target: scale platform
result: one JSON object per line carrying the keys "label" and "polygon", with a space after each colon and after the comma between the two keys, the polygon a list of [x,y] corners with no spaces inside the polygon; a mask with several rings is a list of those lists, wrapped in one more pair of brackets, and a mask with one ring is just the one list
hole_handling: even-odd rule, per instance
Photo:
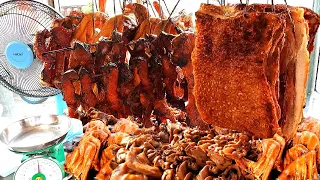
{"label": "scale platform", "polygon": [[[68,139],[83,130],[77,125],[82,123],[78,120],[61,115],[43,115],[41,116],[34,116],[17,121],[11,124],[0,133],[0,141],[7,146],[10,151],[23,156],[22,163],[18,168],[15,174],[16,178],[20,179],[21,173],[29,172],[29,174],[35,174],[29,177],[32,179],[35,177],[47,175],[46,180],[50,180],[48,178],[51,172],[46,169],[56,168],[61,170],[61,175],[64,176],[64,172],[62,167],[65,160],[65,154],[62,142],[66,139]],[[39,167],[39,172],[32,172]],[[72,127],[76,123],[76,130]]]}
{"label": "scale platform", "polygon": [[35,116],[23,119],[15,122],[10,125],[1,132],[0,137],[0,141],[6,145],[11,150],[15,152],[22,153],[28,153],[44,149],[58,144],[62,142],[71,128],[71,123],[70,119],[66,116],[60,115],[43,115],[41,116]]}

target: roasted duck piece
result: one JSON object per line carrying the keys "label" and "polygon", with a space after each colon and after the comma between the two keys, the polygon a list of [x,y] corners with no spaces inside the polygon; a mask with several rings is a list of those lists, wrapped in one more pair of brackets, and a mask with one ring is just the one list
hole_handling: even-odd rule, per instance
{"label": "roasted duck piece", "polygon": [[85,44],[79,42],[75,42],[73,48],[74,46],[74,50],[72,51],[71,52],[69,60],[68,69],[74,69],[82,67],[86,67],[84,68],[90,69],[93,64],[94,61],[89,49],[89,46]]}
{"label": "roasted duck piece", "polygon": [[153,109],[152,103],[154,99],[153,92],[153,87],[152,83],[149,78],[148,65],[147,61],[145,58],[141,57],[133,57],[130,61],[130,68],[133,73],[134,78],[133,82],[133,86],[141,92],[137,93],[139,94],[139,98],[137,97],[140,101],[142,107],[143,106],[142,110],[142,114],[146,116],[150,119],[150,116]]}
{"label": "roasted duck piece", "polygon": [[[51,32],[50,43],[49,47],[51,51],[52,50],[60,49],[70,47],[72,35],[72,31],[62,26],[56,26],[58,27],[53,27],[50,32]],[[65,72],[68,61],[67,62],[68,56],[71,54],[68,52],[58,52],[55,54],[49,55],[55,57],[55,62],[52,63],[52,66],[55,72],[54,76],[50,77],[52,79],[49,81],[53,82],[51,84],[57,87],[59,87],[60,86],[62,74]],[[43,71],[44,73],[45,71],[45,67]]]}
{"label": "roasted duck piece", "polygon": [[139,27],[133,40],[138,40],[140,38],[146,38],[146,35],[149,35],[153,33],[155,28],[158,24],[159,23],[161,22],[161,19],[157,18],[148,18],[143,21]]}
{"label": "roasted duck piece", "polygon": [[44,63],[44,68],[41,73],[40,78],[41,79],[40,83],[50,87],[51,86],[53,86],[53,81],[55,77],[55,72],[54,65],[51,63]]}
{"label": "roasted duck piece", "polygon": [[308,50],[310,54],[314,49],[314,42],[316,35],[318,29],[320,24],[320,15],[316,13],[310,9],[306,8],[302,8],[304,9],[304,17],[305,19],[308,23],[309,33]]}
{"label": "roasted duck piece", "polygon": [[[269,88],[270,84],[267,80],[267,73],[276,73],[271,75],[276,77],[277,71],[267,72],[268,56],[271,49],[284,36],[276,36],[277,32],[284,31],[285,21],[274,14],[247,12],[248,18],[243,18],[243,12],[238,13],[235,11],[230,15],[224,14],[233,7],[220,7],[213,5],[203,4],[200,9],[196,14],[197,18],[197,26],[198,30],[196,34],[195,49],[193,53],[193,61],[195,84],[194,90],[197,107],[202,119],[208,123],[219,126],[246,132],[258,137],[271,137],[276,132],[281,133],[278,123],[279,118],[278,105],[274,98],[273,90]],[[272,60],[279,62],[280,57]],[[242,26],[239,26],[236,22],[241,22]],[[236,56],[237,61],[233,60]],[[260,53],[267,53],[263,55]]]}
{"label": "roasted duck piece", "polygon": [[[174,36],[172,35],[161,32],[152,42],[153,46],[151,53],[159,55],[161,58],[161,62],[163,74],[163,82],[165,85],[166,95],[168,100],[173,100],[168,102],[172,104],[173,104],[175,100],[179,100],[183,98],[184,94],[184,91],[181,96],[177,91],[175,95],[175,90],[181,90],[181,88],[176,86],[181,84],[179,84],[179,80],[177,67],[171,62],[170,54],[171,50],[171,43]],[[180,81],[182,81],[181,78]]]}
{"label": "roasted duck piece", "polygon": [[[51,79],[52,83],[55,87],[59,87],[61,83],[61,79],[63,74],[64,74],[66,67],[66,57],[64,52],[58,52],[57,54],[56,52],[56,57],[54,69],[55,74],[54,77],[50,77],[53,79]],[[43,71],[44,72],[46,70],[43,70]],[[47,68],[43,68],[45,69]]]}
{"label": "roasted duck piece", "polygon": [[135,42],[133,42],[128,45],[128,48],[131,55],[129,67],[133,76],[132,86],[133,84],[134,91],[130,94],[129,103],[132,108],[131,108],[134,115],[138,115],[138,117],[142,118],[144,124],[148,127],[152,126],[150,119],[151,114],[153,109],[153,102],[155,98],[153,91],[154,86],[150,78],[149,66],[148,62],[150,57],[150,49],[152,45],[150,41],[146,39],[139,39]]}
{"label": "roasted duck piece", "polygon": [[122,41],[118,42],[113,42],[111,52],[110,50],[110,54],[109,56],[112,62],[116,63],[119,62],[125,62],[126,60],[126,46],[124,42]]}
{"label": "roasted duck piece", "polygon": [[46,55],[42,54],[51,50],[49,48],[46,44],[46,39],[50,37],[51,35],[51,34],[47,29],[44,30],[40,32],[36,33],[35,42],[34,51],[36,56],[42,61],[46,63],[51,63],[55,61],[54,56],[51,54],[44,54]]}
{"label": "roasted duck piece", "polygon": [[192,13],[187,14],[184,10],[178,13],[180,14],[176,17],[172,18],[174,23],[177,25],[177,28],[180,28],[181,31],[187,31],[194,32],[194,26],[193,17]]}
{"label": "roasted duck piece", "polygon": [[134,34],[132,31],[135,31],[137,27],[137,23],[134,15],[133,14],[125,15],[121,15],[123,14],[110,18],[101,28],[101,30],[99,34],[98,33],[94,41],[95,42],[97,42],[98,41],[100,37],[106,37],[111,38],[112,32],[115,31],[122,33],[123,33],[124,37],[126,38],[125,41],[128,42],[133,38]]}
{"label": "roasted duck piece", "polygon": [[53,20],[52,27],[57,27],[61,26],[70,30],[74,31],[81,21],[83,19],[84,13],[83,13],[79,11],[71,11],[67,17]]}
{"label": "roasted duck piece", "polygon": [[72,39],[78,41],[83,42],[87,42],[87,33],[88,33],[92,36],[93,36],[93,32],[91,31],[92,32],[87,32],[87,28],[88,24],[92,24],[93,14],[85,14],[81,21],[77,27],[74,31]]}
{"label": "roasted duck piece", "polygon": [[157,1],[153,1],[153,5],[156,10],[156,11],[158,15],[161,19],[167,19],[163,11],[163,9],[161,5],[159,4],[160,0],[159,2]]}
{"label": "roasted duck piece", "polygon": [[[54,86],[59,87],[61,80],[61,76],[65,71],[66,65],[66,55],[68,55],[68,52],[61,52],[54,54],[44,54],[49,51],[69,47],[71,42],[72,31],[68,29],[61,26],[57,26],[52,28],[49,32],[45,30],[36,34],[36,41],[39,43],[34,47],[37,57],[40,58],[45,63],[43,71],[41,73],[41,82],[48,86]],[[48,39],[49,41],[48,45],[45,44]]]}
{"label": "roasted duck piece", "polygon": [[88,70],[87,70],[83,67],[82,66],[79,70],[79,80],[81,84],[81,104],[85,110],[89,109],[91,107],[95,107],[97,102],[97,98],[93,91],[93,88],[95,83],[93,80],[92,76],[90,75]]}
{"label": "roasted duck piece", "polygon": [[136,3],[131,3],[127,5],[126,5],[123,13],[124,15],[133,14],[135,15],[136,21],[138,26],[140,26],[142,23],[143,22],[150,17],[149,13],[147,9],[144,5]]}
{"label": "roasted duck piece", "polygon": [[108,21],[108,17],[103,13],[99,12],[97,12],[93,13],[85,14],[78,26],[75,28],[72,39],[74,40],[72,41],[79,41],[85,43],[91,44],[97,42],[100,37],[99,34],[95,29],[97,28],[101,30],[106,22]]}
{"label": "roasted duck piece", "polygon": [[107,103],[106,106],[111,109],[109,111],[113,114],[118,117],[120,115],[121,111],[121,104],[120,106],[121,101],[118,94],[117,89],[118,85],[118,81],[119,73],[117,65],[114,63],[108,63],[108,64],[102,67],[102,75],[104,90],[106,94],[105,93],[106,103]]}
{"label": "roasted duck piece", "polygon": [[95,54],[95,67],[94,65],[95,73],[98,74],[99,74],[101,70],[101,67],[107,64],[112,61],[111,60],[110,57],[107,55],[109,55],[112,48],[112,41],[106,38],[103,38],[98,42],[97,47]]}
{"label": "roasted duck piece", "polygon": [[187,115],[190,120],[190,125],[193,126],[197,126],[201,128],[207,128],[207,124],[202,120],[196,107],[196,104],[193,92],[194,86],[193,68],[192,63],[191,54],[194,48],[195,40],[195,35],[192,33],[183,33],[175,37],[172,41],[172,60],[171,58],[172,63],[182,68],[183,74],[187,82],[187,93],[188,103],[186,107],[186,109]]}
{"label": "roasted duck piece", "polygon": [[120,95],[122,103],[123,103],[123,107],[121,108],[123,112],[123,117],[127,117],[127,116],[132,114],[133,113],[131,109],[130,98],[133,98],[130,96],[134,95],[137,96],[134,92],[135,88],[134,90],[133,82],[134,78],[129,66],[126,62],[120,62],[117,64],[119,72],[118,87],[118,91]]}
{"label": "roasted duck piece", "polygon": [[51,37],[54,42],[62,48],[70,47],[72,35],[72,31],[68,29],[63,27],[64,26],[57,26],[59,27],[55,27],[50,30],[51,34]]}
{"label": "roasted duck piece", "polygon": [[80,84],[78,73],[74,70],[69,70],[63,74],[62,77],[62,86],[63,98],[66,103],[68,107],[68,115],[71,117],[77,117],[77,116],[76,112],[78,107],[80,104],[80,99],[78,96],[80,95],[81,91],[81,82]]}
{"label": "roasted duck piece", "polygon": [[110,62],[116,63],[121,62],[127,62],[127,52],[127,48],[125,44],[122,40],[122,34],[114,31],[112,34],[111,39],[106,38],[102,38],[99,42],[97,46],[97,49],[95,53],[95,63],[94,67],[96,72],[98,73],[103,65],[105,65],[109,63]]}
{"label": "roasted duck piece", "polygon": [[166,19],[168,20],[163,20],[160,22],[158,24],[155,28],[153,32],[153,34],[158,35],[163,31],[164,32],[170,34],[175,35],[179,34],[180,31],[178,31],[177,26],[173,23],[171,19]]}

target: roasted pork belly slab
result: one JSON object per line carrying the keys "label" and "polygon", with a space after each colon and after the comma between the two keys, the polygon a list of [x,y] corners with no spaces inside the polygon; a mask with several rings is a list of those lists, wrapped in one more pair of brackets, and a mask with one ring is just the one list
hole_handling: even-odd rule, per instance
{"label": "roasted pork belly slab", "polygon": [[293,137],[302,118],[302,109],[305,104],[306,90],[306,85],[309,69],[309,55],[313,50],[315,37],[319,24],[320,19],[318,14],[307,8],[292,7],[288,7],[284,5],[276,5],[274,11],[271,10],[271,5],[261,4],[255,4],[246,7],[242,5],[237,5],[236,8],[238,9],[255,12],[267,12],[281,15],[286,17],[285,41],[283,49],[281,50],[280,69],[280,82],[279,84],[280,92],[278,101],[281,108],[281,119],[279,120],[279,124],[282,129],[283,134],[286,138],[288,140]]}
{"label": "roasted pork belly slab", "polygon": [[240,10],[244,10],[248,12],[250,11],[253,12],[265,12],[281,14],[287,16],[287,23],[291,23],[292,26],[292,22],[289,22],[288,19],[291,21],[289,16],[289,12],[294,11],[299,11],[300,8],[300,12],[301,14],[301,9],[303,9],[303,16],[308,24],[309,33],[308,31],[309,38],[308,41],[308,50],[310,54],[314,49],[314,44],[315,36],[319,27],[320,15],[311,10],[311,9],[303,7],[293,7],[280,4],[274,6],[274,10],[272,10],[272,5],[268,4],[254,4],[247,6],[244,4],[236,4],[238,5],[234,5],[236,9]]}
{"label": "roasted pork belly slab", "polygon": [[244,13],[230,6],[223,7],[212,5],[203,4],[200,9],[196,14],[197,19],[196,23],[197,27],[195,49],[193,52],[193,59],[195,83],[195,87],[194,91],[197,105],[201,117],[208,123],[218,126],[246,132],[258,137],[270,137],[276,132],[280,131],[278,123],[280,112],[277,101],[277,80],[279,76],[279,52],[282,48],[285,25],[285,19],[278,15],[269,13],[251,12]]}
{"label": "roasted pork belly slab", "polygon": [[301,122],[303,106],[305,105],[306,88],[306,84],[309,70],[309,52],[307,48],[309,36],[308,35],[308,25],[304,18],[304,10],[301,8],[291,9],[291,16],[294,22],[294,27],[289,18],[287,18],[287,23],[285,44],[283,49],[281,53],[280,78],[280,94],[279,103],[282,110],[281,117],[279,124],[281,126],[284,136],[288,139],[292,138],[297,130],[298,124]]}
{"label": "roasted pork belly slab", "polygon": [[302,110],[305,103],[306,89],[309,67],[309,55],[313,49],[313,44],[320,20],[319,15],[306,8],[290,7],[283,5],[276,5],[273,12],[271,5],[261,4],[256,4],[248,6],[240,5],[221,7],[210,5],[202,5],[200,9],[196,14],[197,18],[197,33],[196,48],[193,54],[193,59],[195,78],[195,90],[197,106],[202,117],[208,123],[241,131],[245,131],[259,137],[269,137],[277,131],[280,126],[282,135],[288,140],[292,138],[302,117]]}

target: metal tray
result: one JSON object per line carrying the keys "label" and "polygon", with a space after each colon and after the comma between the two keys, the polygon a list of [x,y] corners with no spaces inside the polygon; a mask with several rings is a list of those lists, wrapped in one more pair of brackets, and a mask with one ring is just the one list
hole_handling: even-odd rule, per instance
{"label": "metal tray", "polygon": [[10,150],[17,152],[31,152],[41,150],[52,146],[58,144],[63,141],[71,127],[71,120],[69,117],[61,115],[42,115],[40,116],[35,116],[26,118],[15,122],[10,125],[1,132],[0,137],[0,141],[6,145],[7,145]]}

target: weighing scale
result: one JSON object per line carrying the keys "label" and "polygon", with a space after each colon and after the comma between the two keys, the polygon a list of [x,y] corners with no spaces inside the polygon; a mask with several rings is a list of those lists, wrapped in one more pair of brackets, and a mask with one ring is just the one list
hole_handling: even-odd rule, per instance
{"label": "weighing scale", "polygon": [[63,169],[63,165],[65,161],[65,155],[62,142],[71,128],[71,120],[69,117],[61,115],[48,115],[46,116],[36,116],[23,119],[13,123],[3,130],[0,135],[0,141],[5,144],[6,144],[9,149],[14,152],[23,154],[22,164],[19,166],[14,175],[14,179],[19,180],[60,180],[65,177],[65,173]]}

